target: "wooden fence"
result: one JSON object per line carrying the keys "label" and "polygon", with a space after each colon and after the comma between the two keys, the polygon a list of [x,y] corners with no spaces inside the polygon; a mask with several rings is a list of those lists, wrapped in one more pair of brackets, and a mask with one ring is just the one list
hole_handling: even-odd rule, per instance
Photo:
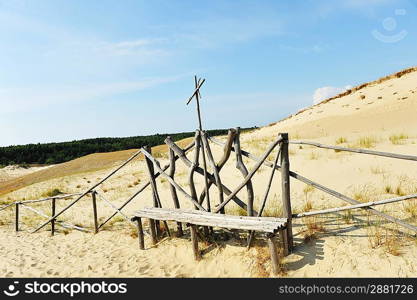
{"label": "wooden fence", "polygon": [[[36,232],[50,224],[52,236],[55,231],[55,225],[78,230],[97,232],[115,216],[120,215],[131,224],[135,226],[127,215],[123,212],[124,208],[141,194],[146,189],[150,187],[152,194],[153,206],[162,208],[162,203],[158,190],[157,177],[161,176],[168,180],[173,208],[180,208],[181,204],[178,197],[178,192],[198,210],[224,214],[225,208],[232,201],[246,211],[247,216],[261,217],[268,201],[270,192],[276,170],[281,173],[280,187],[282,191],[281,199],[283,211],[283,215],[279,216],[288,220],[285,232],[285,246],[284,253],[289,253],[293,247],[292,219],[337,212],[354,209],[363,209],[413,231],[417,233],[417,227],[378,210],[374,206],[408,200],[417,198],[417,194],[410,195],[377,201],[362,203],[290,170],[290,162],[288,148],[289,144],[309,145],[316,147],[398,159],[417,161],[416,156],[398,154],[361,149],[355,149],[324,145],[317,143],[305,141],[290,141],[286,133],[280,133],[268,147],[262,156],[258,157],[242,149],[240,145],[240,128],[229,130],[225,142],[209,136],[203,130],[197,130],[193,141],[182,150],[169,136],[165,141],[168,148],[169,163],[164,166],[153,156],[150,147],[143,147],[128,159],[102,179],[81,193],[57,196],[35,200],[18,201],[2,206],[0,210],[15,208],[15,221],[16,231],[19,231],[19,208],[30,210],[47,219],[31,232]],[[134,194],[124,201],[122,205],[117,206],[107,199],[98,190],[100,185],[113,176],[138,156],[144,154],[147,172],[147,178]],[[290,178],[295,179],[351,204],[341,207],[293,214],[291,209]],[[60,221],[58,217],[87,195],[91,195],[92,202],[94,230],[92,230]],[[226,186],[220,175],[222,169],[230,158],[233,151],[235,153],[236,167],[242,177],[241,183],[233,190]],[[260,207],[256,211],[254,207],[255,192],[252,183],[252,179],[262,165],[271,168],[266,186],[261,199]],[[176,171],[176,164],[178,160],[188,167],[188,179],[189,191],[185,190],[178,182],[175,177]],[[97,208],[97,200],[107,205],[114,211],[100,225],[98,221]],[[51,213],[47,214],[30,206],[31,203],[47,202],[51,201]],[[204,177],[204,190],[198,195],[194,178],[196,174]],[[222,157],[216,162],[213,157],[211,144],[222,147],[223,151]],[[70,203],[58,212],[56,210],[56,202],[66,199],[71,199]],[[219,203],[211,203],[210,190],[214,185],[218,195]],[[249,171],[242,160],[243,155],[256,163]],[[213,169],[211,174],[205,164],[200,168],[200,154],[207,158],[206,163]],[[155,230],[158,235],[162,234],[161,224],[155,221],[155,227],[151,226],[151,230]],[[178,236],[183,235],[183,226],[179,221],[176,225]],[[246,187],[246,199],[240,199],[237,194]],[[204,234],[212,234],[212,229],[204,226]],[[250,232],[248,236],[248,246],[250,246],[254,233]],[[192,158],[186,157],[191,148],[195,150]],[[275,150],[276,154],[273,160],[266,160]],[[169,233],[168,224],[164,221],[164,226]]]}

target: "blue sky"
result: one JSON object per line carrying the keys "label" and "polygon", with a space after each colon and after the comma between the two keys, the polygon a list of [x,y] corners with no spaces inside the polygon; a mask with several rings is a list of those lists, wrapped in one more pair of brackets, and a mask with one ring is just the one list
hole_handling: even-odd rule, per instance
{"label": "blue sky", "polygon": [[195,106],[186,106],[185,101],[192,91],[194,73],[206,79],[202,94],[203,125],[205,129],[234,127],[261,126],[278,120],[325,97],[341,91],[346,87],[375,79],[401,69],[416,65],[417,0],[374,0],[216,1],[124,1],[0,0],[0,145],[61,141],[104,136],[128,136],[170,132],[191,131],[197,128]]}

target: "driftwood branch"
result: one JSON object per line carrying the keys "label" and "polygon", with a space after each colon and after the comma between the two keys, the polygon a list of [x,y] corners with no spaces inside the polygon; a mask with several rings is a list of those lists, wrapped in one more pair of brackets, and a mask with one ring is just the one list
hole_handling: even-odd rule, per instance
{"label": "driftwood branch", "polygon": [[[240,171],[244,178],[248,175],[248,171],[246,167],[243,162],[241,149],[240,142],[240,129],[238,126],[236,129],[236,133],[234,141],[234,146],[236,157],[236,168]],[[246,185],[247,191],[247,197],[248,201],[247,214],[249,216],[253,216],[254,214],[253,210],[254,196],[254,192],[252,182],[253,181],[249,180]]]}
{"label": "driftwood branch", "polygon": [[[219,162],[217,164],[217,169],[219,173],[220,171],[226,163],[230,156],[232,146],[236,132],[234,129],[229,129],[228,133],[227,140],[223,149],[223,155]],[[206,195],[205,190],[203,190],[199,198],[199,203],[202,204]],[[214,182],[210,181],[209,182],[208,188],[210,188],[213,183]]]}
{"label": "driftwood branch", "polygon": [[[176,179],[174,179],[176,168],[176,163],[175,154],[170,148],[169,151],[169,158],[170,162],[169,175],[174,181]],[[169,186],[171,195],[173,202],[175,208],[178,209],[180,208],[180,204],[178,198],[178,196],[176,190],[174,186],[170,184]],[[182,225],[183,224],[179,222],[177,223],[178,235],[179,237],[183,235]]]}
{"label": "driftwood branch", "polygon": [[304,141],[289,141],[290,144],[309,145],[314,146],[319,148],[330,149],[349,152],[350,152],[373,155],[386,157],[406,160],[417,161],[417,156],[399,154],[377,151],[370,150],[364,149],[357,149],[334,146],[326,145],[314,142]]}
{"label": "driftwood branch", "polygon": [[[167,138],[166,140],[165,138],[165,143],[177,154],[186,166],[191,167],[192,163],[186,156],[183,150],[176,145],[171,139]],[[236,196],[232,198],[235,203],[244,209],[246,209],[247,205]],[[209,182],[211,182],[215,184],[215,179],[213,175],[213,174],[208,173],[207,175],[209,180]],[[224,191],[226,195],[230,195],[232,190],[228,189],[224,184],[222,186]],[[204,171],[202,168],[198,167],[197,169],[196,167],[196,172],[202,175],[204,175]]]}
{"label": "driftwood branch", "polygon": [[[194,174],[196,169],[199,165],[199,157],[201,145],[201,137],[199,131],[196,131],[195,136],[194,158],[193,162],[189,170],[189,174],[188,178],[189,182],[191,196],[193,200],[197,202],[197,194],[194,181]],[[194,207],[197,209],[197,206]]]}
{"label": "driftwood branch", "polygon": [[243,182],[229,195],[228,196],[222,204],[217,207],[215,211],[216,213],[220,211],[224,206],[228,204],[233,197],[248,183],[266,159],[276,146],[282,141],[282,137],[280,135],[268,148],[262,157],[261,157],[260,161],[255,164],[255,165],[245,178]]}
{"label": "driftwood branch", "polygon": [[[223,194],[223,189],[221,179],[220,177],[218,168],[214,160],[209,143],[208,144],[207,136],[205,132],[202,132],[202,135],[201,135],[204,147],[206,150],[207,156],[210,164],[213,170],[213,172],[217,188],[218,188],[219,200],[219,204],[223,203],[224,199]],[[224,214],[224,209],[220,212]]]}
{"label": "driftwood branch", "polygon": [[187,198],[201,210],[206,211],[198,202],[194,200],[192,196],[187,193],[184,189],[173,180],[171,179],[169,175],[164,172],[160,166],[159,162],[154,158],[153,159],[152,155],[142,148],[141,150],[143,154],[151,160],[156,168],[160,173],[160,175],[164,176],[168,181],[171,184],[175,186],[178,191],[179,191]]}

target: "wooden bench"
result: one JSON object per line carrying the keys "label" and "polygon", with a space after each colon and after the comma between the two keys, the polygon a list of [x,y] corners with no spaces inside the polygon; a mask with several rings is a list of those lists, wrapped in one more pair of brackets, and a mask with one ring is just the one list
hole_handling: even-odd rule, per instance
{"label": "wooden bench", "polygon": [[145,249],[143,228],[141,219],[145,218],[149,219],[152,244],[157,244],[157,239],[155,225],[155,220],[164,221],[173,221],[187,224],[190,228],[192,245],[195,259],[199,260],[201,257],[198,247],[197,226],[218,227],[223,228],[243,230],[262,232],[266,234],[272,262],[273,270],[276,275],[279,271],[279,256],[275,238],[278,233],[280,237],[281,246],[285,249],[284,245],[286,244],[285,238],[286,236],[283,232],[287,225],[287,218],[236,216],[205,212],[198,210],[172,209],[160,208],[152,207],[154,208],[146,208],[136,211],[131,219],[137,223],[139,242],[140,249]]}

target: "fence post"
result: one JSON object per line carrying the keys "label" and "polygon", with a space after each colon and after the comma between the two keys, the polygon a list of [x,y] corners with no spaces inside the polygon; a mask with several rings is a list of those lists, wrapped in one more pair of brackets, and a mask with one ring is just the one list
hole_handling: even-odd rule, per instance
{"label": "fence post", "polygon": [[[145,156],[145,159],[148,171],[149,179],[152,191],[153,201],[154,207],[160,207],[158,199],[158,194],[157,190],[153,164],[151,160]],[[155,220],[154,222],[156,230],[156,236],[159,237],[162,235],[160,224],[159,220]],[[152,150],[150,146],[144,146],[145,151],[146,151],[152,155]]]}
{"label": "fence post", "polygon": [[[52,217],[55,215],[56,211],[56,198],[52,198],[52,202],[51,205],[52,203],[51,213]],[[51,222],[51,235],[54,236],[55,228],[55,220],[57,219],[52,219]]]}
{"label": "fence post", "polygon": [[97,192],[94,189],[92,192],[93,214],[94,216],[94,224],[95,234],[98,233],[99,230],[98,227],[97,210],[96,197]]}
{"label": "fence post", "polygon": [[282,189],[282,199],[283,213],[285,218],[287,218],[287,228],[283,231],[287,238],[283,240],[285,241],[284,253],[290,253],[293,247],[292,219],[292,215],[290,193],[290,179],[289,172],[290,168],[288,148],[289,145],[288,140],[288,133],[281,133],[282,141],[280,146],[281,148],[281,157],[280,157]]}
{"label": "fence post", "polygon": [[16,211],[15,209],[15,231],[18,232],[19,230],[19,202],[16,202],[15,207]]}

